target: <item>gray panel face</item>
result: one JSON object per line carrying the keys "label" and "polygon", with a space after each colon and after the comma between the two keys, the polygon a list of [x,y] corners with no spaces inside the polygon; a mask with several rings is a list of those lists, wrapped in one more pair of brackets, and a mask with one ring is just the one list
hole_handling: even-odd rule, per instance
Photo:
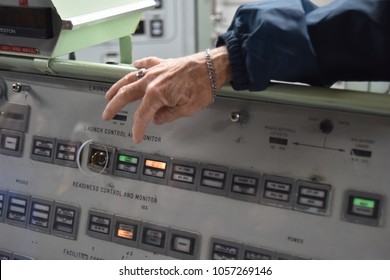
{"label": "gray panel face", "polygon": [[[390,259],[390,245],[387,241],[390,223],[386,198],[390,196],[388,166],[390,135],[390,119],[386,117],[244,100],[233,97],[217,97],[214,103],[197,115],[161,126],[150,125],[141,144],[135,145],[131,138],[132,117],[138,103],[124,107],[119,114],[125,117],[106,122],[101,120],[101,113],[107,103],[104,93],[110,84],[91,81],[0,71],[0,75],[10,89],[15,81],[29,85],[34,93],[26,99],[24,95],[12,94],[6,102],[30,106],[29,130],[24,134],[23,154],[19,157],[0,153],[0,194],[6,194],[0,240],[1,250],[37,259],[159,259],[186,258],[186,254],[171,252],[171,236],[176,232],[199,241],[199,252],[193,258],[210,259],[213,241],[239,248],[240,253],[233,258],[262,258],[261,252],[270,252],[273,258],[336,259]],[[23,221],[14,222],[6,217],[10,194],[29,201],[42,203],[38,207],[53,203],[49,231],[38,232]],[[80,169],[32,159],[33,141],[37,139],[80,143]],[[107,213],[112,220],[112,235],[107,239],[87,234],[90,208],[98,214]],[[87,168],[91,145],[110,148],[109,172],[93,172]],[[127,177],[115,171],[119,154],[138,157],[140,165],[134,177]],[[143,173],[146,159],[166,163],[165,178],[146,177]],[[173,185],[170,180],[176,169],[182,175],[196,171],[194,186]],[[247,111],[249,118],[245,124],[230,122],[231,112]],[[326,134],[321,131],[322,120],[332,120],[333,132]],[[176,248],[185,252],[190,244],[186,238],[176,240]],[[167,235],[164,247],[152,246],[158,240],[160,229]],[[148,237],[149,243],[142,242],[143,230],[149,226],[151,230]],[[121,237],[115,237],[117,222],[122,222]],[[259,196],[252,196],[254,183],[257,178]],[[202,186],[202,178],[208,179],[214,187]],[[132,164],[134,159],[124,156],[121,162]],[[130,240],[133,231],[138,233],[137,240]],[[242,185],[231,190],[234,181]],[[173,169],[176,163],[186,168]],[[182,176],[183,181],[192,181],[190,177]],[[375,213],[372,219],[366,217],[370,212]],[[263,193],[271,190],[266,200]],[[349,197],[357,198],[351,205]],[[46,217],[44,210],[38,217]],[[275,184],[265,185],[268,180]],[[247,249],[252,253],[245,255]]]}

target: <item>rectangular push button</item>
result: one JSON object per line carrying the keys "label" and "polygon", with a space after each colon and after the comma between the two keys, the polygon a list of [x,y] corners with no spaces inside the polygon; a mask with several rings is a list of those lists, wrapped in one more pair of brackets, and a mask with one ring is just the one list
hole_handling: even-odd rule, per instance
{"label": "rectangular push button", "polygon": [[168,168],[171,159],[167,157],[164,157],[152,155],[144,155],[143,160],[143,166],[142,170],[141,179],[145,181],[155,183],[167,185],[167,175],[169,172],[169,168]]}
{"label": "rectangular push button", "polygon": [[345,195],[344,202],[343,219],[350,222],[363,224],[373,226],[379,226],[381,222],[382,210],[382,205],[384,200],[383,196],[377,194],[362,192],[355,191],[349,190]]}
{"label": "rectangular push button", "polygon": [[329,207],[331,187],[328,185],[302,181],[297,181],[297,187],[296,185],[297,192],[297,196],[295,204],[294,209],[301,211],[308,212],[313,214],[324,215],[329,215]]}
{"label": "rectangular push button", "polygon": [[28,210],[28,205],[30,197],[25,195],[11,192],[9,192],[8,195],[8,199],[6,215],[5,221],[9,224],[22,227],[26,227],[27,218]]}
{"label": "rectangular push button", "polygon": [[273,206],[288,208],[292,208],[293,202],[293,188],[295,181],[294,179],[283,177],[268,175],[264,176],[263,184],[262,193],[260,200],[261,203]]}
{"label": "rectangular push button", "polygon": [[112,236],[112,241],[119,244],[126,245],[124,246],[136,247],[138,246],[139,234],[141,226],[141,222],[140,220],[132,219],[125,217],[119,216],[115,216],[114,219],[114,232]]}
{"label": "rectangular push button", "polygon": [[77,235],[78,227],[80,212],[81,211],[79,206],[57,202],[55,202],[54,206],[54,210],[53,217],[51,225],[52,226],[51,233],[57,236],[70,239],[76,239]]}
{"label": "rectangular push button", "polygon": [[142,235],[141,233],[142,238],[139,247],[142,249],[156,253],[162,254],[166,254],[169,228],[165,226],[162,226],[144,222],[142,226]]}
{"label": "rectangular push button", "polygon": [[91,209],[90,208],[89,215],[89,220],[88,224],[87,233],[90,236],[94,238],[105,240],[111,240],[111,229],[113,222],[114,218],[113,214],[107,213],[99,210]]}
{"label": "rectangular push button", "polygon": [[23,153],[24,138],[24,134],[21,132],[14,131],[2,129],[0,133],[0,153],[10,156],[19,157],[21,157]]}
{"label": "rectangular push button", "polygon": [[169,246],[167,255],[179,259],[195,259],[199,258],[200,238],[199,233],[191,232],[179,229],[172,228],[170,229]]}
{"label": "rectangular push button", "polygon": [[77,160],[77,154],[81,144],[80,142],[71,142],[63,140],[57,140],[56,146],[56,150],[55,154],[54,163],[59,165],[76,168],[78,168],[76,158]]}
{"label": "rectangular push button", "polygon": [[116,175],[132,179],[139,179],[140,173],[140,169],[142,158],[142,154],[136,152],[124,150],[118,150],[115,157],[116,160],[114,165],[115,167],[113,173]]}
{"label": "rectangular push button", "polygon": [[210,253],[212,261],[213,260],[236,260],[241,259],[242,244],[234,242],[213,238],[211,244],[212,244],[211,249],[211,253]]}
{"label": "rectangular push button", "polygon": [[223,195],[227,195],[227,188],[226,186],[228,181],[228,177],[230,173],[229,168],[224,167],[220,166],[206,165],[201,166],[201,174],[200,183],[197,190],[204,192],[212,194]]}
{"label": "rectangular push button", "polygon": [[171,175],[168,181],[168,185],[171,186],[185,189],[190,190],[195,190],[196,184],[198,165],[197,163],[173,159],[171,164]]}
{"label": "rectangular push button", "polygon": [[258,202],[260,184],[259,183],[261,179],[261,175],[256,173],[248,172],[246,171],[232,170],[230,189],[228,195],[230,197],[250,202]]}
{"label": "rectangular push button", "polygon": [[30,158],[36,161],[46,162],[47,163],[51,163],[53,162],[55,145],[55,138],[42,137],[38,136],[33,136],[32,146]]}
{"label": "rectangular push button", "polygon": [[50,224],[52,212],[53,205],[52,201],[36,197],[32,197],[30,203],[30,209],[29,220],[27,226],[29,229],[34,230],[45,233],[50,233]]}

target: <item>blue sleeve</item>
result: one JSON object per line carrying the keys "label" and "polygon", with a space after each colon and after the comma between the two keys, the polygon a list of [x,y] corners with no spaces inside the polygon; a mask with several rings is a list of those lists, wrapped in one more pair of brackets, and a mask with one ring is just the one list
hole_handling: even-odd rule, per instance
{"label": "blue sleeve", "polygon": [[276,80],[307,83],[313,85],[329,86],[340,80],[390,80],[390,0],[337,0],[331,4],[324,7],[318,8],[307,0],[268,0],[243,5],[238,9],[230,27],[225,34],[221,35],[217,45],[227,45],[233,75],[232,86],[237,90],[262,90],[266,88],[271,80]]}

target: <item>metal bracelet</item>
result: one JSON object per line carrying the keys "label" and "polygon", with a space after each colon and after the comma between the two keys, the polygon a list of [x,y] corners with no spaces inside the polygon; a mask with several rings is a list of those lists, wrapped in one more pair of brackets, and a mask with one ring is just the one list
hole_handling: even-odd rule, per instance
{"label": "metal bracelet", "polygon": [[206,49],[205,51],[206,57],[206,63],[210,80],[213,98],[211,103],[213,103],[214,102],[217,90],[216,76],[215,72],[211,58],[210,53],[210,49]]}

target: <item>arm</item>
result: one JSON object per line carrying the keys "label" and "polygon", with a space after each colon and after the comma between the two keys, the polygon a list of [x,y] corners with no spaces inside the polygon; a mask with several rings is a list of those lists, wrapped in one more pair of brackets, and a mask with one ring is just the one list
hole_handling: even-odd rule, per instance
{"label": "arm", "polygon": [[390,55],[389,51],[390,47],[390,0],[337,0],[332,4],[318,9],[308,1],[302,0],[275,0],[258,2],[241,6],[238,10],[228,31],[219,38],[218,45],[227,45],[233,74],[232,86],[236,89],[263,90],[268,86],[270,80],[278,80],[296,82],[302,82],[314,85],[328,86],[339,80],[390,80]]}

